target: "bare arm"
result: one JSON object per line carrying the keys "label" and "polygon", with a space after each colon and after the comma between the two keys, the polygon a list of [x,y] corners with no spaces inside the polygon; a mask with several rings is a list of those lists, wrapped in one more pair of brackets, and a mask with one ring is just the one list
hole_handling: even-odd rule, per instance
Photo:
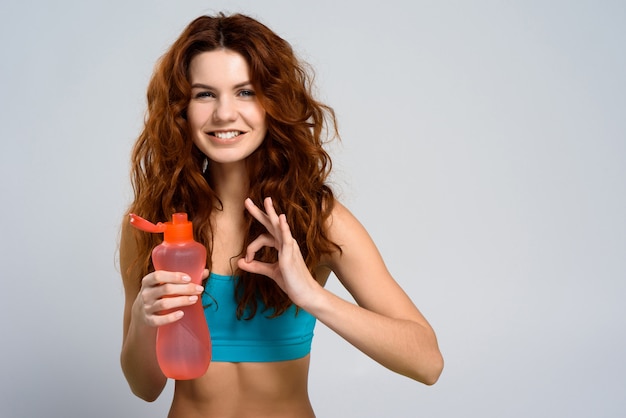
{"label": "bare arm", "polygon": [[426,384],[434,384],[438,379],[443,367],[443,359],[439,350],[435,334],[428,322],[388,271],[378,250],[367,232],[354,216],[343,205],[336,203],[329,227],[329,238],[341,246],[343,253],[335,252],[328,262],[332,270],[357,302],[358,306],[343,300],[326,290],[319,290],[307,301],[308,305],[303,307],[357,348],[387,368]]}
{"label": "bare arm", "polygon": [[[328,226],[329,237],[341,246],[342,253],[334,253],[326,262],[356,300],[358,306],[341,299],[318,284],[310,274],[301,256],[298,245],[292,237],[285,218],[276,214],[270,201],[265,201],[266,214],[247,201],[246,206],[253,216],[263,223],[270,233],[260,237],[249,246],[245,259],[239,261],[240,268],[272,277],[290,297],[292,301],[316,317],[360,350],[387,368],[427,384],[435,384],[442,370],[443,361],[434,332],[426,320],[406,294],[390,275],[377,249],[364,228],[348,210],[337,202]],[[279,263],[267,264],[253,261],[253,254],[264,246],[273,246],[279,250]]]}
{"label": "bare arm", "polygon": [[184,274],[159,271],[148,274],[143,279],[135,265],[138,254],[132,229],[126,221],[123,225],[120,247],[120,266],[125,292],[125,301],[123,321],[123,340],[121,354],[121,367],[133,393],[144,400],[151,402],[158,398],[166,384],[167,378],[160,370],[156,356],[156,335],[158,326],[173,322],[182,317],[182,311],[176,311],[160,316],[159,311],[193,304],[202,292],[202,288],[190,283]]}

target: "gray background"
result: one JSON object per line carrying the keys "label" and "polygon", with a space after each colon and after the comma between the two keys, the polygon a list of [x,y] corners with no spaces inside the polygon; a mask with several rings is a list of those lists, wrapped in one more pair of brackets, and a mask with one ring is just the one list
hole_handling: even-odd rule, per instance
{"label": "gray background", "polygon": [[[314,1],[306,2],[268,1],[3,1],[0,7],[0,141],[0,246],[2,285],[0,292],[1,374],[0,413],[2,417],[116,417],[165,416],[171,397],[171,383],[159,400],[150,405],[132,396],[119,368],[123,294],[115,262],[120,218],[131,196],[128,175],[128,153],[142,125],[145,90],[155,62],[193,17],[220,10],[245,12],[262,20],[286,39],[316,69],[319,97],[337,110],[343,142],[333,147],[336,169],[334,180],[340,197],[369,229],[394,275],[436,328],[447,365],[438,385],[426,387],[385,370],[319,324],[313,349],[310,390],[319,417],[619,417],[626,415],[626,310],[621,300],[626,294],[626,9],[624,1]],[[328,287],[345,296],[334,282]]]}

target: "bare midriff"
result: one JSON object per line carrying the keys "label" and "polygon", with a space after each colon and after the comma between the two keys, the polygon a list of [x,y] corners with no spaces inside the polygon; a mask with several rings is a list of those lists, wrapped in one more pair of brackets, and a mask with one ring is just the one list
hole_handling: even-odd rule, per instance
{"label": "bare midriff", "polygon": [[204,376],[194,380],[176,382],[173,403],[168,418],[218,418],[245,418],[249,417],[260,418],[266,417],[279,418],[307,418],[315,416],[309,400],[307,386],[309,362],[309,355],[301,359],[280,362],[260,363],[239,363],[213,362]]}

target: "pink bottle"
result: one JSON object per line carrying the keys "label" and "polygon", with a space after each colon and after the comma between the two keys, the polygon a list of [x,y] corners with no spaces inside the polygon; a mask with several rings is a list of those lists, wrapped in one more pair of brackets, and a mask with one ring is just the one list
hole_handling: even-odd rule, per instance
{"label": "pink bottle", "polygon": [[[211,361],[211,340],[200,297],[194,305],[174,309],[183,311],[184,315],[181,319],[173,323],[161,326],[157,330],[156,348],[157,360],[162,371],[167,377],[178,380],[187,380],[197,378],[205,374]],[[152,250],[152,259],[155,269],[176,272],[183,272],[189,275],[192,283],[201,284],[201,277],[206,264],[206,250],[204,246],[193,239],[193,232],[192,223],[188,221],[186,213],[174,213],[171,222],[153,224],[137,215],[131,214],[130,219],[131,225],[143,231],[155,233],[164,233],[164,241]]]}

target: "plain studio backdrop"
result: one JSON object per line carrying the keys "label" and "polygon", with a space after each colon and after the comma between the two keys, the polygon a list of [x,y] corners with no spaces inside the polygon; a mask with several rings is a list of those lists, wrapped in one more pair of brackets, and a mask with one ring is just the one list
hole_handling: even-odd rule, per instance
{"label": "plain studio backdrop", "polygon": [[[145,403],[132,395],[119,367],[122,326],[123,291],[116,260],[119,225],[130,199],[129,154],[143,122],[146,87],[156,61],[192,18],[217,11],[244,12],[262,21],[291,43],[299,55],[316,69],[317,96],[336,109],[343,142],[331,146],[336,171],[333,180],[339,197],[369,229],[392,273],[435,327],[447,364],[438,384],[429,388],[384,369],[318,323],[313,347],[309,389],[318,417],[624,417],[626,411],[626,209],[626,7],[623,1],[325,1],[16,1],[1,3],[0,122],[0,248],[2,271],[0,330],[0,417],[165,417],[171,400],[172,382],[156,403]],[[332,278],[329,289],[350,298]]]}

